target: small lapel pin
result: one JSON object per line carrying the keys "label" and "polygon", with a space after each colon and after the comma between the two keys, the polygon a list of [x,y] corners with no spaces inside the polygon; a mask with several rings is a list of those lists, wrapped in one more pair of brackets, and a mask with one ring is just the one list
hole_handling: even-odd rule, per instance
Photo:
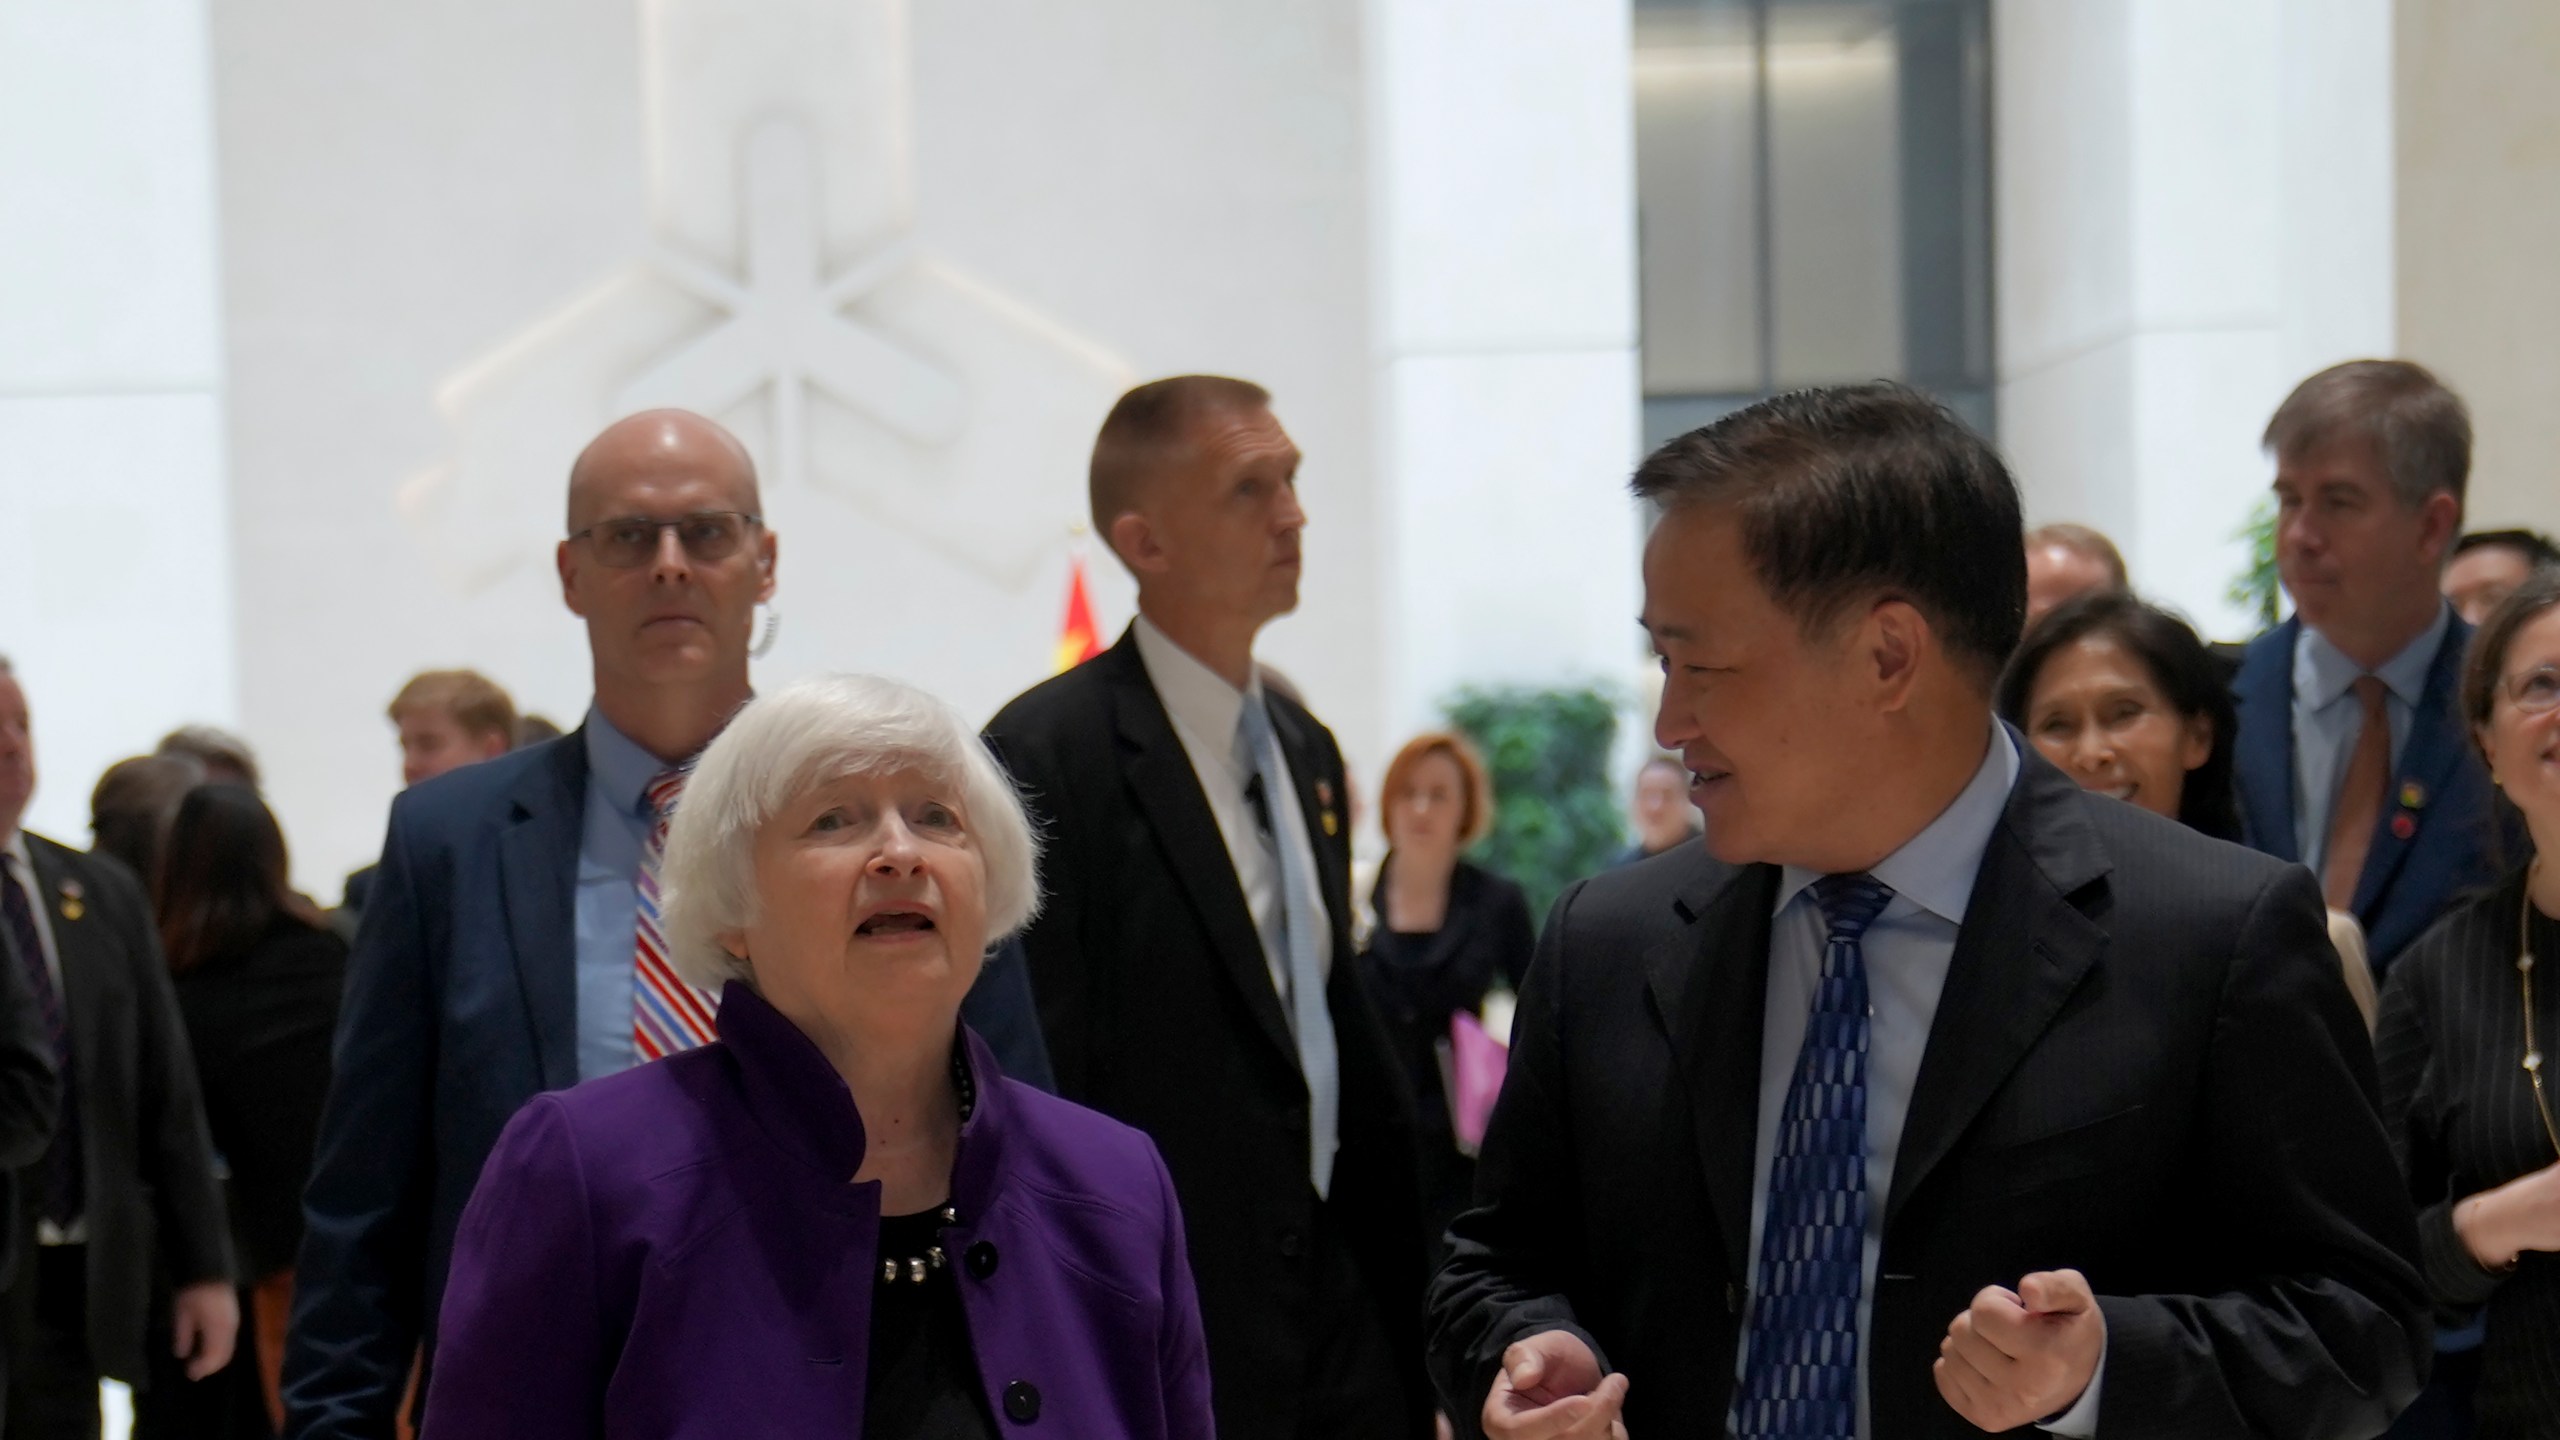
{"label": "small lapel pin", "polygon": [[2409,781],[2402,786],[2399,796],[2400,805],[2405,809],[2412,810],[2422,809],[2428,801],[2425,789],[2417,782]]}
{"label": "small lapel pin", "polygon": [[1329,781],[1321,778],[1316,781],[1314,789],[1320,805],[1330,807],[1334,801],[1333,790]]}
{"label": "small lapel pin", "polygon": [[1321,820],[1322,828],[1328,837],[1336,836],[1339,832],[1339,823],[1337,815],[1333,810],[1327,809],[1322,813]]}
{"label": "small lapel pin", "polygon": [[2413,837],[2417,829],[2416,820],[2408,813],[2404,812],[2394,816],[2390,826],[2392,834],[2399,840],[2408,841]]}
{"label": "small lapel pin", "polygon": [[59,914],[67,921],[79,921],[85,914],[85,891],[76,879],[64,879],[59,886]]}

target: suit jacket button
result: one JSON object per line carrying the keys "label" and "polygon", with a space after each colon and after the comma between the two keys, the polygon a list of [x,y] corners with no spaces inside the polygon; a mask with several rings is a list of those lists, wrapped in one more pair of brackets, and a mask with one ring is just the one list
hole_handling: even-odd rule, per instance
{"label": "suit jacket button", "polygon": [[1297,1229],[1285,1229],[1278,1238],[1278,1252],[1285,1259],[1294,1261],[1302,1257],[1305,1252],[1305,1242],[1303,1234]]}
{"label": "suit jacket button", "polygon": [[1003,1404],[1006,1415],[1015,1422],[1028,1424],[1037,1421],[1041,1408],[1041,1398],[1039,1390],[1027,1381],[1017,1380],[1008,1384],[1003,1395]]}
{"label": "suit jacket button", "polygon": [[[971,1274],[979,1280],[986,1280],[994,1274],[998,1266],[998,1254],[995,1246],[990,1242],[982,1240],[971,1245],[965,1252],[965,1262]],[[1036,1394],[1034,1404],[1036,1409]]]}

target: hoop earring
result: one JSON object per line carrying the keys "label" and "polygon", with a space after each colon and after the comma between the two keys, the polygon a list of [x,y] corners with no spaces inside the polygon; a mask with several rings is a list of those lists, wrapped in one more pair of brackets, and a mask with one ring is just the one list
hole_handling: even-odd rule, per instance
{"label": "hoop earring", "polygon": [[764,618],[763,635],[752,643],[749,654],[751,659],[763,659],[771,652],[778,640],[781,628],[781,617],[778,611],[769,605],[760,603],[755,607]]}

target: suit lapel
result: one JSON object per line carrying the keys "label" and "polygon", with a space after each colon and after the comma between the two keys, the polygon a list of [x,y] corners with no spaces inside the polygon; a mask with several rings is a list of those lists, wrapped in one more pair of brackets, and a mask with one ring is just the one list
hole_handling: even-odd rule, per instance
{"label": "suit lapel", "polygon": [[587,775],[584,728],[552,743],[548,763],[528,768],[510,795],[510,818],[497,838],[500,901],[544,1089],[565,1088],[578,1082],[574,893],[583,836],[583,811]]}
{"label": "suit lapel", "polygon": [[101,909],[101,897],[88,892],[70,859],[74,852],[33,834],[27,834],[27,855],[39,892],[29,897],[52,935],[60,973],[60,999],[67,1009],[77,1090],[84,1107],[83,1125],[95,1121],[87,1111],[103,1093],[97,1068],[109,1017],[134,1001],[124,991],[124,967],[114,938],[103,928],[111,922]]}
{"label": "suit lapel", "polygon": [[1731,1275],[1748,1275],[1762,1044],[1772,907],[1780,872],[1775,866],[1759,865],[1723,871],[1721,883],[1677,903],[1689,928],[1657,946],[1646,957],[1648,984],[1689,1098],[1710,1202],[1723,1238]]}
{"label": "suit lapel", "polygon": [[2289,862],[2301,859],[2293,814],[2295,752],[2292,719],[2292,660],[2300,622],[2291,620],[2251,644],[2233,686],[2238,722],[2235,743],[2235,776],[2249,845]]}
{"label": "suit lapel", "polygon": [[1262,946],[1226,846],[1196,773],[1144,668],[1131,631],[1110,651],[1088,664],[1105,666],[1126,780],[1162,846],[1165,858],[1209,933],[1211,945],[1259,1029],[1295,1068],[1297,1051],[1268,970]]}
{"label": "suit lapel", "polygon": [[2431,663],[2424,691],[2413,712],[2411,729],[2389,792],[2381,806],[2351,907],[2360,918],[2372,916],[2426,824],[2424,808],[2432,798],[2445,793],[2470,745],[2458,714],[2456,692],[2462,658],[2472,629],[2457,618],[2450,622]]}
{"label": "suit lapel", "polygon": [[1340,799],[1335,787],[1333,758],[1311,714],[1283,697],[1273,696],[1269,708],[1274,718],[1274,730],[1290,770],[1297,803],[1307,829],[1334,938],[1333,947],[1337,962],[1348,956],[1351,913],[1348,840],[1341,822]]}
{"label": "suit lapel", "polygon": [[1988,845],[1967,908],[1905,1118],[1884,1216],[1887,1236],[1901,1209],[2039,1039],[2105,950],[2107,934],[2070,899],[2108,871],[2107,858],[2081,807],[2091,802],[2076,785],[2023,745],[2021,775]]}

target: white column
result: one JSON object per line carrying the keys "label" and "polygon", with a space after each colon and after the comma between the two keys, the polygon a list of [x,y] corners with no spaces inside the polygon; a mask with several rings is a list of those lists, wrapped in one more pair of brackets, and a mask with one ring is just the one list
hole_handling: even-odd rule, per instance
{"label": "white column", "polygon": [[2245,638],[2251,621],[2224,596],[2246,555],[2235,535],[2266,490],[2272,467],[2257,447],[2266,419],[2294,383],[2321,366],[2392,350],[2390,0],[1996,0],[1994,11],[2000,432],[2035,522],[2069,519],[2094,524],[2118,540],[2143,592],[2190,615],[2212,637]]}
{"label": "white column", "polygon": [[1390,733],[1376,740],[1378,760],[1410,733],[1438,722],[1441,704],[1460,683],[1626,683],[1637,659],[1637,517],[1624,489],[1638,446],[1634,294],[1631,44],[1625,0],[1369,0],[1368,31],[1383,606],[1382,709]]}
{"label": "white column", "polygon": [[231,722],[236,713],[208,47],[203,0],[14,0],[0,7],[0,557],[0,643],[30,696],[40,781],[28,824],[67,843],[86,845],[87,796],[101,768],[185,721]]}

